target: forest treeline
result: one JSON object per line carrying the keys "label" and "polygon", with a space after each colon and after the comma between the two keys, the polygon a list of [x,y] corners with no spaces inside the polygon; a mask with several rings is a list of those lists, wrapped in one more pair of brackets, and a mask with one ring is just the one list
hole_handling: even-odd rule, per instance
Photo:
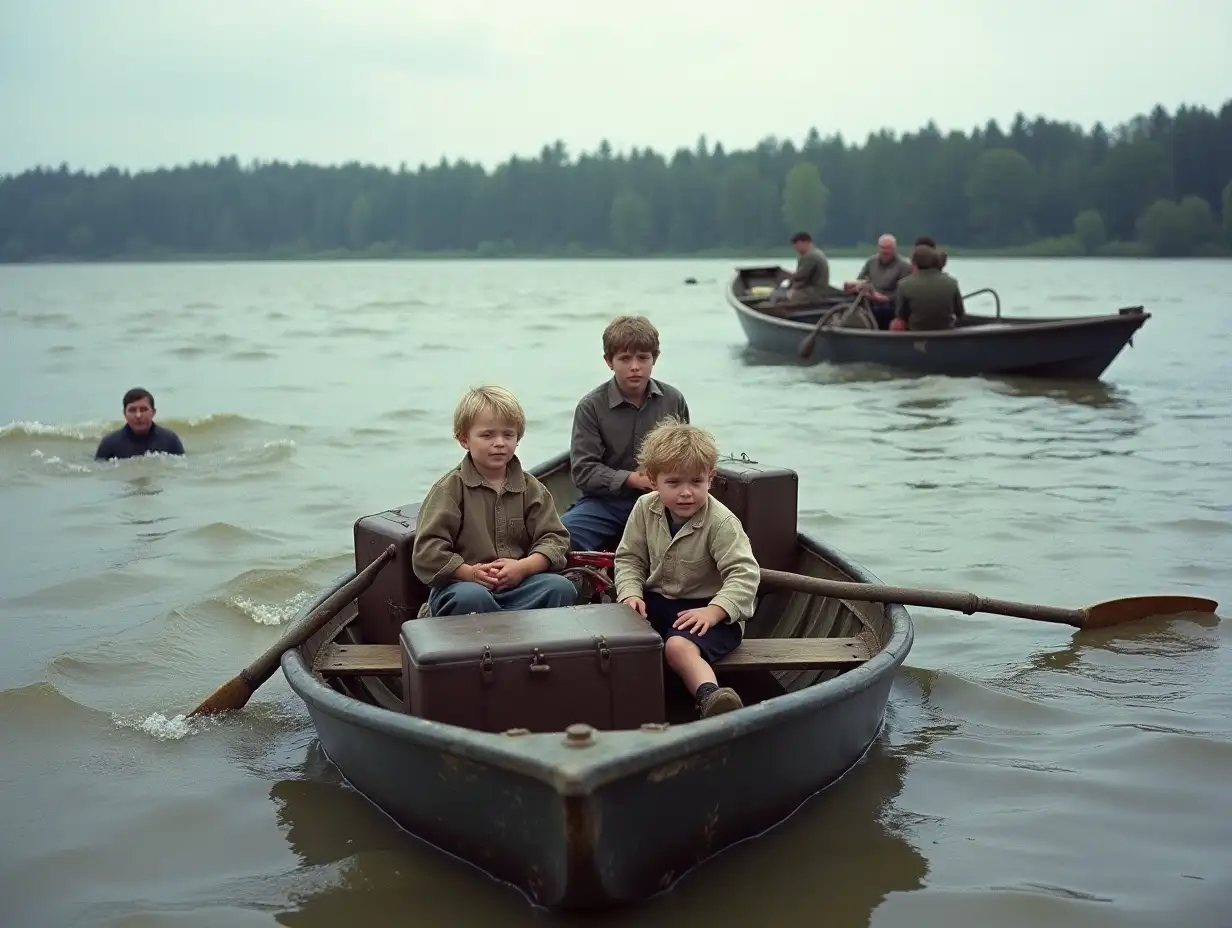
{"label": "forest treeline", "polygon": [[385,257],[410,255],[553,256],[784,252],[789,233],[805,228],[827,249],[869,244],[887,230],[905,242],[927,233],[949,248],[1035,255],[1202,256],[1232,254],[1232,99],[1218,111],[1186,106],[1171,114],[1161,107],[1110,130],[1018,116],[1007,129],[992,121],[971,132],[941,132],[931,123],[916,132],[873,134],[861,145],[811,130],[801,144],[769,138],[750,150],[731,151],[704,139],[669,156],[645,148],[617,153],[605,142],[595,152],[572,156],[561,141],[544,147],[537,158],[512,158],[490,171],[467,160],[393,169],[351,163],[333,167],[273,162],[242,166],[236,158],[136,173],[114,168],[94,173],[44,167],[0,178],[0,261],[142,259],[173,257]]}

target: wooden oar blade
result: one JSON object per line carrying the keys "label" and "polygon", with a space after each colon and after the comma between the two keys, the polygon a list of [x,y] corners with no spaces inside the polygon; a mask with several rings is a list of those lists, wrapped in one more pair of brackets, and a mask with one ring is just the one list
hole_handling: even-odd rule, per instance
{"label": "wooden oar blade", "polygon": [[253,694],[253,689],[241,676],[237,676],[220,687],[193,710],[189,713],[189,717],[210,715],[242,709],[247,703]]}
{"label": "wooden oar blade", "polygon": [[1217,602],[1208,598],[1175,595],[1118,598],[1095,604],[1083,610],[1085,614],[1084,628],[1102,628],[1154,617],[1166,617],[1181,614],[1213,614],[1218,606]]}

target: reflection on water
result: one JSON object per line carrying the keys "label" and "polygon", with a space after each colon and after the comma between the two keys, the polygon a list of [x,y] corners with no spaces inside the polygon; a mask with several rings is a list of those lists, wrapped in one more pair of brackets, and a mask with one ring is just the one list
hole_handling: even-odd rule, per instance
{"label": "reflection on water", "polygon": [[[1104,408],[1137,410],[1127,391],[1104,381],[1073,381],[998,375],[985,375],[960,379],[966,382],[986,385],[1001,395],[1012,398],[1047,399],[1063,404],[1071,404],[1099,409]],[[902,370],[871,363],[816,364],[806,366],[797,360],[759,351],[746,345],[736,347],[732,354],[750,368],[797,368],[801,382],[820,384],[873,384],[891,382],[909,382],[936,379],[937,375]]]}
{"label": "reflection on water", "polygon": [[[124,488],[120,495],[124,498],[140,496],[154,496],[163,492],[161,484],[154,475],[140,474],[127,479],[124,484]],[[143,524],[139,522],[135,524]]]}
{"label": "reflection on water", "polygon": [[1128,408],[1137,411],[1127,391],[1101,381],[1066,381],[1037,378],[1003,377],[987,378],[997,385],[1005,396],[1014,397],[1051,399],[1059,403],[1068,403],[1098,408]]}
{"label": "reflection on water", "polygon": [[745,344],[736,346],[732,350],[732,356],[751,368],[775,368],[796,369],[801,381],[822,384],[850,384],[873,383],[898,380],[911,381],[933,376],[916,372],[903,370],[866,362],[835,364],[827,363],[807,364],[797,359],[786,357],[780,354],[763,352]]}
{"label": "reflection on water", "polygon": [[1176,668],[1187,674],[1195,671],[1194,658],[1219,646],[1217,640],[1207,633],[1216,629],[1222,620],[1219,615],[1193,613],[1149,619],[1125,625],[1085,630],[1074,634],[1066,647],[1037,653],[1024,665],[1005,677],[1005,682],[1012,685],[1030,679],[1032,686],[1045,689],[1053,685],[1048,679],[1036,676],[1040,671],[1076,674],[1082,676],[1098,675],[1101,664],[1124,669],[1139,667],[1133,672],[1143,674],[1139,679],[1146,685],[1154,685],[1167,678],[1166,668]]}

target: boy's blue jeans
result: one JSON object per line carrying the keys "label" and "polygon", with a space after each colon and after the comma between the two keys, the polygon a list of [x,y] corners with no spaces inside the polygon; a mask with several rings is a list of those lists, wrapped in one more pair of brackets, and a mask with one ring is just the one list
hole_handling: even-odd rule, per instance
{"label": "boy's blue jeans", "polygon": [[582,551],[604,551],[603,544],[611,538],[619,539],[622,534],[637,497],[604,497],[584,495],[572,504],[561,517],[562,521],[570,536],[570,549]]}
{"label": "boy's blue jeans", "polygon": [[545,572],[529,576],[513,589],[498,591],[490,590],[480,584],[467,581],[456,581],[430,590],[429,599],[430,614],[434,616],[554,608],[574,605],[577,592],[573,583],[562,574]]}

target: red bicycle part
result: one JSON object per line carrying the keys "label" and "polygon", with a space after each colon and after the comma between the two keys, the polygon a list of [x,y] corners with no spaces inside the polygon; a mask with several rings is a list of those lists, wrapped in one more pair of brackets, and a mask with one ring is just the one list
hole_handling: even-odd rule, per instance
{"label": "red bicycle part", "polygon": [[614,602],[614,556],[613,552],[575,551],[568,554],[566,567],[562,573],[571,578],[584,578],[585,586],[589,587],[591,602]]}
{"label": "red bicycle part", "polygon": [[598,551],[572,551],[567,554],[567,567],[589,567],[603,569],[614,569],[614,553]]}

